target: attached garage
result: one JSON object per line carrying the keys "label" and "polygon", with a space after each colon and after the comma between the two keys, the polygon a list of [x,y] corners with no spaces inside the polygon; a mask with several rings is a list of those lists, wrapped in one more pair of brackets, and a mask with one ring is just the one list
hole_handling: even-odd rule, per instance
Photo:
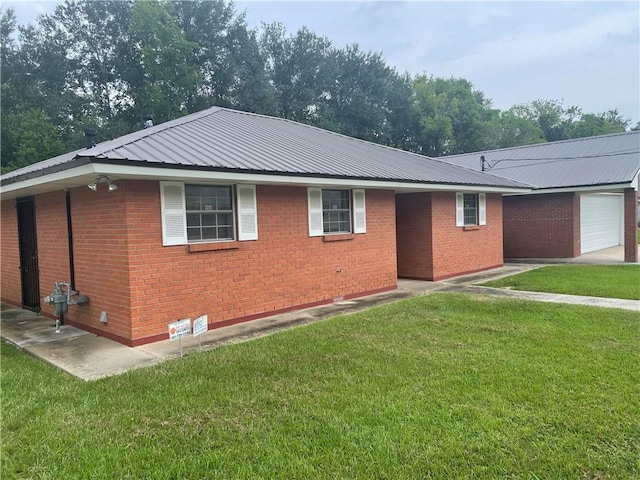
{"label": "attached garage", "polygon": [[580,208],[581,254],[617,246],[623,244],[624,233],[624,207],[622,194],[614,194],[605,193],[601,194],[581,194]]}

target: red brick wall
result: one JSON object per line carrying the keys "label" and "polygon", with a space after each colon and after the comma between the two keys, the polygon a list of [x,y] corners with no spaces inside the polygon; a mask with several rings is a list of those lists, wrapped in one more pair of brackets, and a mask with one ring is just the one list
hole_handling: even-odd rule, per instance
{"label": "red brick wall", "polygon": [[[90,297],[89,305],[84,307],[70,306],[69,320],[82,327],[122,341],[131,338],[130,291],[129,285],[130,277],[128,242],[128,203],[134,194],[135,185],[123,181],[117,182],[119,189],[109,193],[106,184],[99,184],[99,189],[95,192],[85,187],[74,189],[70,191],[74,250],[75,287],[82,294]],[[102,324],[99,320],[102,310],[108,313],[108,322]]]}
{"label": "red brick wall", "polygon": [[167,323],[183,318],[207,314],[210,323],[219,323],[317,302],[331,301],[335,298],[378,290],[395,288],[397,284],[396,266],[394,192],[366,190],[367,234],[348,235],[346,241],[327,242],[321,237],[309,237],[307,222],[307,188],[257,186],[257,197],[259,240],[233,243],[227,245],[237,248],[189,253],[185,246],[162,247],[159,186],[157,182],[138,182],[129,189],[132,193],[128,207],[128,239],[130,252],[131,310],[133,325],[132,337],[137,344],[167,333]]}
{"label": "red brick wall", "polygon": [[[108,193],[103,183],[97,193],[83,187],[71,190],[75,275],[75,288],[91,298],[87,307],[69,306],[68,323],[129,344],[137,344],[166,337],[167,324],[178,319],[208,314],[210,323],[224,324],[247,317],[264,315],[275,311],[397,287],[394,192],[367,190],[367,234],[341,236],[342,241],[327,241],[322,237],[308,237],[306,188],[257,186],[259,241],[212,244],[232,248],[189,253],[185,246],[162,247],[159,183],[150,181],[118,181],[118,190]],[[36,216],[40,257],[40,287],[42,295],[49,294],[55,281],[70,281],[65,198],[64,191],[36,196]],[[14,303],[21,302],[15,200],[2,203],[2,296]],[[108,312],[108,323],[98,322],[101,311]],[[43,304],[43,313],[53,314],[52,307]]]}
{"label": "red brick wall", "polygon": [[[38,247],[39,281],[41,298],[53,292],[55,282],[70,282],[70,276],[68,245],[68,236],[65,191],[59,191],[35,196],[35,202],[36,222]],[[41,303],[41,308],[43,313],[53,316],[53,306]]]}
{"label": "red brick wall", "polygon": [[436,192],[432,193],[397,194],[398,273],[400,277],[436,280],[501,266],[503,262],[502,251],[502,202],[500,194],[487,194],[487,225],[473,227],[456,227],[456,215],[455,192]]}
{"label": "red brick wall", "polygon": [[503,201],[504,215],[504,258],[572,258],[580,255],[580,200],[579,195],[571,193],[548,194],[504,197]]}
{"label": "red brick wall", "polygon": [[3,302],[10,303],[16,306],[20,306],[22,301],[21,292],[20,266],[17,221],[16,200],[6,200],[1,202],[0,259],[0,296]]}
{"label": "red brick wall", "polygon": [[431,193],[414,193],[412,194],[396,194],[396,223],[398,276],[405,278],[433,279],[433,262],[431,224]]}
{"label": "red brick wall", "polygon": [[638,262],[638,240],[637,236],[638,218],[638,192],[631,188],[624,190],[624,250],[625,254],[624,259],[625,262]]}
{"label": "red brick wall", "polygon": [[437,280],[467,273],[503,266],[503,247],[502,200],[500,194],[486,194],[486,225],[475,227],[456,227],[456,219],[455,192],[440,192],[432,194],[433,249],[434,263],[433,279]]}

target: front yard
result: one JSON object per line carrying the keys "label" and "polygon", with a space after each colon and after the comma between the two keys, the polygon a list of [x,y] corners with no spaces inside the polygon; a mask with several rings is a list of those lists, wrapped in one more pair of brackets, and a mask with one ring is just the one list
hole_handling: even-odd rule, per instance
{"label": "front yard", "polygon": [[640,265],[561,265],[557,266],[547,266],[481,284],[486,287],[509,288],[517,290],[543,292],[635,300],[640,300]]}
{"label": "front yard", "polygon": [[2,420],[1,478],[82,478],[218,478],[222,479],[433,478],[562,478],[599,479],[640,478],[640,413],[639,326],[636,312],[448,294],[433,294],[306,326],[245,343],[205,352],[112,378],[83,383],[3,343],[1,352]]}

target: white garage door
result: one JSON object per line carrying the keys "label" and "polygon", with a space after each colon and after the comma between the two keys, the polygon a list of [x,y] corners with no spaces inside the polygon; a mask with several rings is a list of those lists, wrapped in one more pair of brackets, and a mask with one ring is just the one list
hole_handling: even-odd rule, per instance
{"label": "white garage door", "polygon": [[586,194],[581,196],[581,214],[580,218],[581,232],[581,253],[586,253],[602,249],[620,245],[622,236],[622,195],[616,194]]}

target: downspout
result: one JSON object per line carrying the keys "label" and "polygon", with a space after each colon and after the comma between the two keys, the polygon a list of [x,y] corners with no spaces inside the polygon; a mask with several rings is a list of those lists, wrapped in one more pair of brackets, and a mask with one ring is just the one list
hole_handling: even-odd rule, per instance
{"label": "downspout", "polygon": [[71,204],[70,193],[68,189],[66,192],[66,208],[67,222],[68,244],[69,265],[70,271],[70,286],[71,290],[75,290],[75,276],[74,261],[73,238],[73,234],[71,212]]}

